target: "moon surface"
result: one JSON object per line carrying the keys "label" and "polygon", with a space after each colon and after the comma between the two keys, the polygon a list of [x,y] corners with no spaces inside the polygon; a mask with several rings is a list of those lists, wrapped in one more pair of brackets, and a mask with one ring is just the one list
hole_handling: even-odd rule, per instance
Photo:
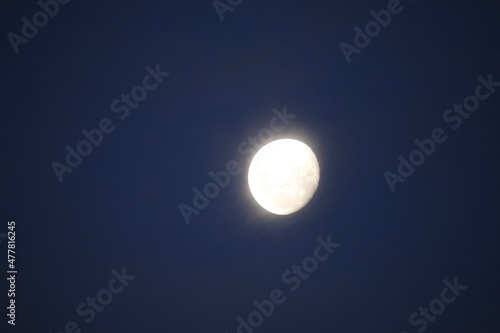
{"label": "moon surface", "polygon": [[316,156],[309,146],[300,141],[292,139],[281,139],[269,143],[260,149],[253,158],[249,168],[248,179],[250,191],[258,204],[268,211],[278,215],[288,215],[298,211],[306,205],[314,195],[318,186],[320,171],[318,162]]}

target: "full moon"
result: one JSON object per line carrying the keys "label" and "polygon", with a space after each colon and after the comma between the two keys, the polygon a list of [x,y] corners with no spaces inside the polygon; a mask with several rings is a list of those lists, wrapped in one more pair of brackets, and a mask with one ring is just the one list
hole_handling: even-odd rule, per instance
{"label": "full moon", "polygon": [[318,184],[320,172],[319,165],[316,156],[309,146],[300,141],[291,139],[281,139],[269,143],[260,149],[253,158],[249,168],[248,179],[250,191],[258,204],[268,211],[278,215],[288,215],[298,211],[308,203],[316,191]]}

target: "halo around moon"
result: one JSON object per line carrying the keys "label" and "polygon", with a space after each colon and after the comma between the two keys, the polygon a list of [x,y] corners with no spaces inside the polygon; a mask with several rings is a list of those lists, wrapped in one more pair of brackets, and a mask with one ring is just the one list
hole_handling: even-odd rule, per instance
{"label": "halo around moon", "polygon": [[287,215],[296,212],[302,208],[310,201],[317,189],[319,180],[320,172],[319,165],[316,156],[309,146],[300,141],[291,139],[281,139],[269,143],[260,149],[253,158],[249,168],[248,179],[250,191],[258,204],[268,211],[278,215]]}

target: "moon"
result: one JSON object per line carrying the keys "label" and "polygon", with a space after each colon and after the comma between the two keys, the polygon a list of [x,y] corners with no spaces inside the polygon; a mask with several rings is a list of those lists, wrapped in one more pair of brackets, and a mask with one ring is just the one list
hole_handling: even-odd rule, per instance
{"label": "moon", "polygon": [[271,142],[261,148],[255,155],[250,164],[248,175],[248,180],[250,191],[258,204],[271,213],[279,215],[288,215],[296,212],[301,209],[310,201],[317,189],[320,175],[320,169],[316,156],[309,146],[300,141],[292,139],[279,139]]}

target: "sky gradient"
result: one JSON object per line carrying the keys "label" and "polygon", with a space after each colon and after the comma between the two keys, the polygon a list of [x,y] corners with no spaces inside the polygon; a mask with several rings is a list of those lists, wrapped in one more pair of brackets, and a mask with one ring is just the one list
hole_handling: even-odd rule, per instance
{"label": "sky gradient", "polygon": [[[7,324],[8,280],[1,283],[2,332],[178,332],[231,333],[270,332],[393,333],[408,332],[500,332],[500,294],[499,159],[500,93],[498,1],[314,1],[220,1],[225,6],[209,1],[124,1],[113,3],[57,2],[58,13],[36,16],[43,23],[36,34],[23,26],[42,10],[38,2],[6,0],[0,6],[2,96],[1,100],[2,152],[0,233],[8,234],[7,221],[16,222],[16,326]],[[247,177],[251,156],[265,143],[282,137],[302,140],[316,153],[321,171],[318,190],[308,205],[293,215],[279,216],[264,211],[249,193]],[[192,198],[223,169],[231,175],[229,184],[196,209]],[[274,300],[272,313],[257,327],[243,328],[260,303],[268,313],[271,305],[264,300]],[[187,223],[179,207],[182,203],[196,210]],[[0,236],[1,258],[7,257],[7,239]],[[421,314],[431,303],[440,315]],[[4,259],[0,267],[6,276],[8,262]]]}

